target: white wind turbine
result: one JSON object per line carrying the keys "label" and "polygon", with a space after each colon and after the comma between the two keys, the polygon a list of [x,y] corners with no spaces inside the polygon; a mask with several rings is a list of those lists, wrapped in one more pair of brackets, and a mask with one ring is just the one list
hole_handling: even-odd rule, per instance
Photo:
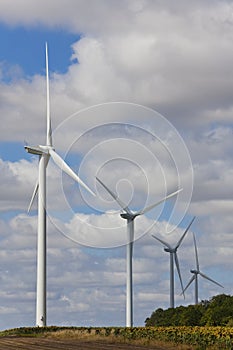
{"label": "white wind turbine", "polygon": [[168,243],[152,234],[153,239],[154,238],[164,245],[165,245],[164,251],[170,253],[170,307],[174,309],[174,259],[177,270],[178,274],[181,285],[182,293],[184,296],[184,291],[181,274],[179,264],[177,253],[177,250],[181,244],[184,238],[193,222],[195,218],[196,217],[194,217],[186,229],[176,245],[173,247]]}
{"label": "white wind turbine", "polygon": [[127,205],[112,191],[98,178],[96,177],[97,180],[106,190],[114,199],[119,205],[123,209],[124,213],[119,214],[122,218],[127,220],[127,240],[126,263],[126,273],[127,277],[126,284],[126,327],[133,327],[133,294],[132,271],[132,256],[133,252],[134,232],[134,219],[138,216],[142,215],[151,210],[158,205],[163,202],[179,193],[183,189],[180,189],[173,193],[167,196],[161,200],[139,211],[135,212],[129,209]]}
{"label": "white wind turbine", "polygon": [[28,210],[29,212],[37,192],[38,192],[38,227],[37,250],[37,290],[36,313],[36,325],[41,327],[46,326],[46,170],[50,157],[50,155],[58,167],[64,171],[93,195],[95,195],[89,188],[74,172],[55,151],[52,142],[52,133],[50,111],[49,84],[48,55],[48,48],[46,42],[46,78],[47,100],[47,132],[46,143],[45,145],[31,146],[25,146],[25,150],[29,153],[39,155],[39,170],[38,181],[35,187]]}
{"label": "white wind turbine", "polygon": [[196,265],[196,269],[190,270],[190,272],[194,274],[191,278],[184,290],[185,292],[194,280],[195,282],[195,305],[199,304],[198,303],[198,275],[199,275],[217,285],[223,288],[224,288],[223,286],[206,275],[201,272],[200,270],[198,258],[197,248],[196,241],[194,233],[193,232],[194,245],[195,251]]}

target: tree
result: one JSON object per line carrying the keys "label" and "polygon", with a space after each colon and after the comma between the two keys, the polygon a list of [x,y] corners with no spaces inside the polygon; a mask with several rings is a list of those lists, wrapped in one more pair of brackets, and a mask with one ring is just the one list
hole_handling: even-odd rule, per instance
{"label": "tree", "polygon": [[215,326],[219,325],[223,326],[228,325],[233,325],[233,296],[223,294],[212,297],[209,301],[203,301],[197,305],[181,306],[175,308],[171,308],[164,310],[160,308],[153,312],[150,317],[146,319],[145,324],[147,326],[190,326],[211,325]]}
{"label": "tree", "polygon": [[160,322],[164,317],[164,310],[161,308],[158,309],[152,313],[150,317],[146,319],[145,324],[147,326],[152,326],[157,325],[157,326],[161,325]]}
{"label": "tree", "polygon": [[180,325],[192,326],[196,326],[200,325],[200,322],[205,311],[205,310],[201,304],[197,304],[199,305],[190,305],[184,308],[180,321]]}
{"label": "tree", "polygon": [[211,299],[206,311],[203,316],[201,322],[204,325],[215,326],[219,325],[223,326],[229,323],[232,318],[233,320],[233,297],[229,295],[222,294],[220,295],[215,296]]}

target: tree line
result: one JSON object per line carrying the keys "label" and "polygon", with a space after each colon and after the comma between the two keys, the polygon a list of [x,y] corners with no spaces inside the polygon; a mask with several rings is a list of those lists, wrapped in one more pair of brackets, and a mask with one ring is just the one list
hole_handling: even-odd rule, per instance
{"label": "tree line", "polygon": [[159,308],[153,312],[150,317],[145,320],[145,326],[233,326],[233,296],[222,294],[210,298],[210,300],[202,300],[198,305],[181,306],[174,308],[169,308],[165,310]]}

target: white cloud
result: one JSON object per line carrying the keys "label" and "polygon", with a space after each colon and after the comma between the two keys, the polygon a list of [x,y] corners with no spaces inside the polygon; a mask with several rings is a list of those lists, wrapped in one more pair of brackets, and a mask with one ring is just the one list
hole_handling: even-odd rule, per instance
{"label": "white cloud", "polygon": [[1,191],[1,210],[9,210],[27,208],[26,200],[30,198],[30,186],[33,190],[33,184],[35,177],[35,163],[30,164],[25,160],[20,160],[17,162],[13,162],[0,160],[1,175],[2,174],[0,183]]}
{"label": "white cloud", "polygon": [[[48,310],[49,324],[86,324],[124,324],[125,314],[125,290],[126,276],[125,247],[110,249],[92,249],[82,247],[69,240],[59,233],[53,225],[49,225],[48,238]],[[36,265],[36,232],[35,217],[29,218],[21,215],[8,222],[8,235],[3,237],[1,243],[4,248],[1,252],[2,269],[1,278],[2,282],[1,299],[8,317],[9,326],[17,326],[21,322],[25,324],[33,324],[35,297]],[[148,235],[135,241],[134,248],[134,283],[135,301],[139,309],[135,310],[136,324],[143,324],[144,320],[155,308],[168,305],[169,301],[169,255],[163,251],[163,247]],[[225,262],[229,261],[230,251],[223,250],[224,245],[219,249],[218,254],[207,254],[216,249],[215,241],[211,239],[211,227],[207,237],[212,243],[203,249],[203,242],[198,238],[198,248],[201,267],[205,273],[222,282],[209,268],[217,265],[225,255]],[[194,261],[194,252],[191,234],[190,231],[178,251],[184,283],[189,277],[189,269],[193,267]],[[202,298],[208,298],[210,291],[217,294],[218,288],[214,289],[207,283],[201,293]],[[164,239],[170,242],[176,241],[176,237],[180,237],[183,230],[181,229],[168,236],[164,235]],[[180,287],[176,276],[176,304],[183,303],[183,299],[179,296]],[[157,235],[163,236],[166,222],[157,224]],[[22,313],[22,320],[14,321],[10,318],[14,309],[17,314]],[[135,221],[135,231],[140,231],[144,224],[139,221]],[[110,225],[107,216],[101,216],[102,225]],[[192,302],[192,296],[191,292],[187,296],[186,302]],[[1,323],[1,328],[6,327],[6,323]],[[13,265],[11,261],[17,261],[17,266]],[[77,320],[77,311],[80,316]]]}
{"label": "white cloud", "polygon": [[[3,1],[0,6],[0,12],[3,20],[18,21],[30,26],[37,19],[50,26],[59,23],[67,26],[75,20],[77,31],[84,31],[84,36],[72,46],[74,51],[73,58],[79,59],[79,64],[74,61],[66,75],[55,75],[53,84],[51,84],[53,113],[56,117],[55,125],[65,117],[82,107],[109,101],[129,101],[153,107],[163,112],[176,123],[182,120],[182,124],[206,123],[210,120],[220,122],[217,111],[231,108],[232,100],[231,64],[233,56],[231,27],[232,19],[229,15],[233,5],[225,1],[212,3],[211,5],[189,2],[189,6],[174,7],[170,1],[162,5],[158,2],[150,1],[141,6],[141,12],[131,10],[132,4],[126,1],[116,4],[112,1],[101,1],[98,5],[93,2],[91,7],[82,1],[70,1],[70,5],[51,1],[48,9],[48,4],[24,1],[17,12]],[[1,92],[4,102],[2,115],[8,115],[2,137],[10,136],[9,122],[11,119],[11,130],[17,127],[16,137],[25,137],[33,129],[34,141],[37,133],[42,127],[44,86],[41,77],[36,76],[30,83],[21,79],[12,86],[1,86]],[[53,16],[49,13],[54,6]],[[26,23],[30,17],[31,23]],[[114,26],[119,20],[117,28]]]}

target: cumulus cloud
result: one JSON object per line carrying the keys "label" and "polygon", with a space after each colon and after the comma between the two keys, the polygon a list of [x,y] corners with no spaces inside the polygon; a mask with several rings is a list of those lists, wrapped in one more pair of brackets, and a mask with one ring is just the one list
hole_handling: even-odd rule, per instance
{"label": "cumulus cloud", "polygon": [[0,165],[2,177],[0,182],[1,190],[1,210],[5,211],[8,210],[22,209],[24,207],[26,210],[26,205],[27,195],[30,199],[29,187],[33,188],[33,184],[35,176],[35,163],[30,164],[25,160],[21,160],[17,162],[13,162],[0,160]]}
{"label": "cumulus cloud", "polygon": [[[76,23],[74,30],[83,33],[81,40],[73,44],[73,63],[65,75],[56,75],[51,87],[53,92],[53,110],[56,117],[55,125],[66,116],[82,107],[109,101],[129,101],[156,108],[176,124],[208,123],[210,119],[219,123],[219,116],[217,111],[231,108],[232,95],[231,64],[233,55],[231,26],[232,3],[225,1],[201,4],[192,2],[188,6],[182,5],[175,8],[170,1],[162,4],[157,1],[140,2],[141,11],[135,11],[131,2],[125,0],[120,4],[110,1],[93,2],[91,7],[82,1],[70,1],[70,5],[51,1],[47,14],[54,8],[53,16],[45,17],[48,5],[24,1],[17,12],[3,1],[0,6],[0,12],[3,19],[14,25],[21,23],[29,26],[37,20],[45,25],[56,27],[57,23],[69,26],[72,21]],[[41,78],[37,76],[29,82],[22,80],[12,86],[1,86],[1,92],[4,103],[2,108],[8,115],[8,119],[17,121],[17,127],[24,125],[24,137],[29,129],[34,131],[34,138],[37,131],[43,128],[41,121],[43,88]],[[9,133],[9,123],[3,123],[7,126],[4,134]],[[31,23],[26,22],[30,17]],[[13,128],[16,123],[11,123]]]}
{"label": "cumulus cloud", "polygon": [[[76,244],[57,231],[55,226],[50,224],[48,235],[48,316],[49,324],[66,324],[93,325],[124,324],[125,316],[126,251],[125,246],[112,249],[94,249],[86,248]],[[36,217],[29,217],[21,215],[5,223],[8,234],[1,240],[3,248],[1,252],[1,279],[2,283],[1,298],[10,327],[15,326],[20,322],[24,324],[34,324],[35,283],[36,279]],[[134,247],[134,276],[134,299],[138,307],[135,311],[136,324],[142,324],[154,308],[168,306],[169,298],[169,255],[163,251],[163,247],[148,234],[135,241]],[[214,243],[202,248],[203,243],[197,238],[200,263],[203,271],[215,279],[219,278],[210,269],[216,258],[225,256],[225,262],[229,261],[231,252],[222,251],[224,244],[213,256],[208,253],[214,249]],[[190,277],[189,270],[194,264],[194,252],[191,233],[194,227],[188,234],[178,252],[184,283]],[[172,244],[182,234],[184,229],[179,229],[168,236],[163,234],[167,222],[157,223],[154,233]],[[208,298],[210,292],[217,293],[217,288],[213,288],[208,282],[201,287],[201,298]],[[176,301],[178,305],[184,302],[179,295],[180,291],[179,282],[176,277]],[[145,225],[136,220],[135,225],[136,232],[141,230]],[[19,321],[13,320],[13,313],[21,314]],[[193,301],[192,291],[187,296],[187,303]],[[208,241],[212,241],[210,228],[208,235]],[[102,216],[103,225],[107,218]],[[17,266],[12,264],[12,261],[17,261]],[[1,327],[6,327],[6,323],[1,323]],[[100,220],[96,215],[96,221]]]}

